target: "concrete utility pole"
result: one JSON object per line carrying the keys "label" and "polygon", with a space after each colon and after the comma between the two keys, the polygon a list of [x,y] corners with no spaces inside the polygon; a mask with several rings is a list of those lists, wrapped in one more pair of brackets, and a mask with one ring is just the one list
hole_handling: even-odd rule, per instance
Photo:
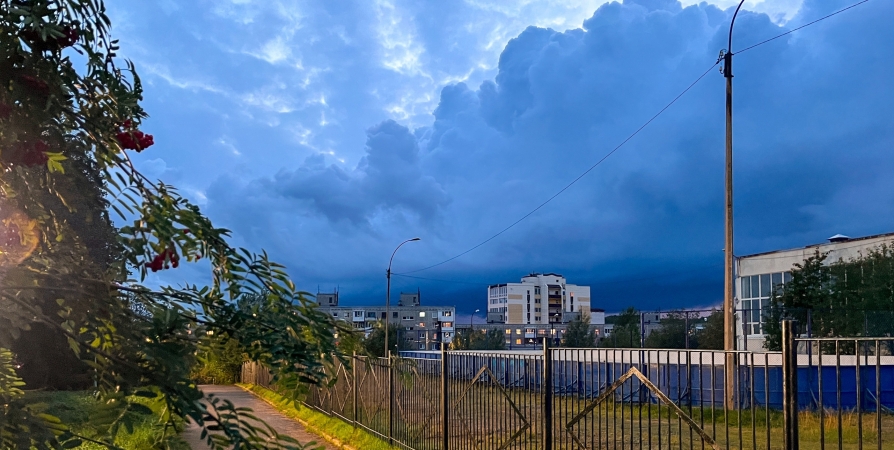
{"label": "concrete utility pole", "polygon": [[729,410],[734,406],[735,374],[734,366],[735,362],[735,356],[732,352],[735,348],[734,279],[733,207],[733,169],[732,104],[732,36],[735,19],[745,0],[741,0],[736,9],[731,20],[727,50],[723,55],[723,74],[726,79],[726,136],[725,201],[724,292],[724,348],[726,352],[725,367],[724,401],[725,409]]}
{"label": "concrete utility pole", "polygon": [[[390,319],[390,290],[391,268],[394,256],[401,246],[412,241],[419,241],[421,238],[416,237],[407,240],[398,245],[392,254],[389,263],[387,271],[386,306],[386,316],[383,322],[385,343],[384,344],[385,352],[384,356],[388,358],[390,357],[389,348],[389,344],[388,337],[389,339],[388,327]],[[399,340],[399,333],[398,338]]]}

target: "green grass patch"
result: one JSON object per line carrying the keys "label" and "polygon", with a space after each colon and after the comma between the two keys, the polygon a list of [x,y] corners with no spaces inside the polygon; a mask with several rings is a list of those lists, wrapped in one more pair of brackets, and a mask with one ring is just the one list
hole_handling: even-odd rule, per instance
{"label": "green grass patch", "polygon": [[304,421],[309,425],[308,431],[316,433],[322,432],[356,449],[371,450],[389,450],[397,448],[380,439],[360,428],[352,425],[340,419],[320,413],[291,400],[271,390],[256,385],[236,384],[241,387],[248,390],[266,401],[287,416]]}
{"label": "green grass patch", "polygon": [[[102,411],[100,402],[87,391],[37,391],[26,393],[25,399],[36,412],[49,414],[58,418],[75,433],[88,438],[97,439],[104,436],[104,432],[95,425],[95,419]],[[138,450],[159,448],[165,432],[163,424],[159,424],[159,417],[152,415],[142,415],[135,420],[133,429],[131,433],[122,427],[115,437],[114,444],[122,448]],[[170,428],[164,441],[170,449],[181,450],[189,450],[188,445]],[[98,444],[87,442],[76,448],[87,450],[108,448]],[[140,398],[133,400],[149,405],[151,400]]]}

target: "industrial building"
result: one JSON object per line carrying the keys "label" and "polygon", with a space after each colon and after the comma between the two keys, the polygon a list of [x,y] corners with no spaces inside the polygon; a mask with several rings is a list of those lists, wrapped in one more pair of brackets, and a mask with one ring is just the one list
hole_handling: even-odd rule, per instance
{"label": "industrial building", "polygon": [[783,285],[791,280],[793,267],[819,252],[828,254],[825,264],[859,258],[870,250],[894,243],[894,232],[857,238],[852,238],[838,234],[829,238],[827,243],[810,245],[800,248],[767,252],[738,257],[736,261],[736,349],[763,352],[765,337],[764,328],[765,316],[773,290]]}

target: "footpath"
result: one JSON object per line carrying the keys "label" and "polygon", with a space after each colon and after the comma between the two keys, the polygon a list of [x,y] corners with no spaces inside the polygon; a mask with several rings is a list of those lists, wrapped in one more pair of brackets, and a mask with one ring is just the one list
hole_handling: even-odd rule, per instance
{"label": "footpath", "polygon": [[[293,438],[305,445],[312,441],[316,443],[315,448],[324,448],[328,450],[336,450],[336,448],[320,437],[307,431],[300,423],[282,414],[270,405],[252,394],[236,386],[202,385],[201,389],[207,394],[213,394],[218,397],[229,400],[237,407],[246,407],[252,409],[254,415],[268,424],[279,433]],[[207,450],[207,446],[201,438],[201,429],[194,424],[190,423],[185,430],[182,436],[193,450]]]}

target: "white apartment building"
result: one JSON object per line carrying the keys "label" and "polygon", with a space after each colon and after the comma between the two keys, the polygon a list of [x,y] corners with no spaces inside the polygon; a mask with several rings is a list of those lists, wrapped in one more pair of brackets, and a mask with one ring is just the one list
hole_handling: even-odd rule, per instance
{"label": "white apartment building", "polygon": [[857,238],[851,238],[839,234],[829,238],[827,243],[811,245],[802,248],[774,251],[738,257],[736,261],[736,348],[741,350],[764,351],[764,316],[769,304],[772,290],[777,286],[783,285],[791,280],[794,264],[801,263],[818,252],[827,253],[826,264],[858,258],[869,250],[874,249],[884,244],[891,245],[894,241],[894,233],[890,233]]}
{"label": "white apartment building", "polygon": [[488,287],[487,323],[524,324],[561,324],[566,323],[583,313],[590,314],[590,287],[568,284],[562,275],[553,273],[533,273],[522,278],[520,283],[493,284]]}

